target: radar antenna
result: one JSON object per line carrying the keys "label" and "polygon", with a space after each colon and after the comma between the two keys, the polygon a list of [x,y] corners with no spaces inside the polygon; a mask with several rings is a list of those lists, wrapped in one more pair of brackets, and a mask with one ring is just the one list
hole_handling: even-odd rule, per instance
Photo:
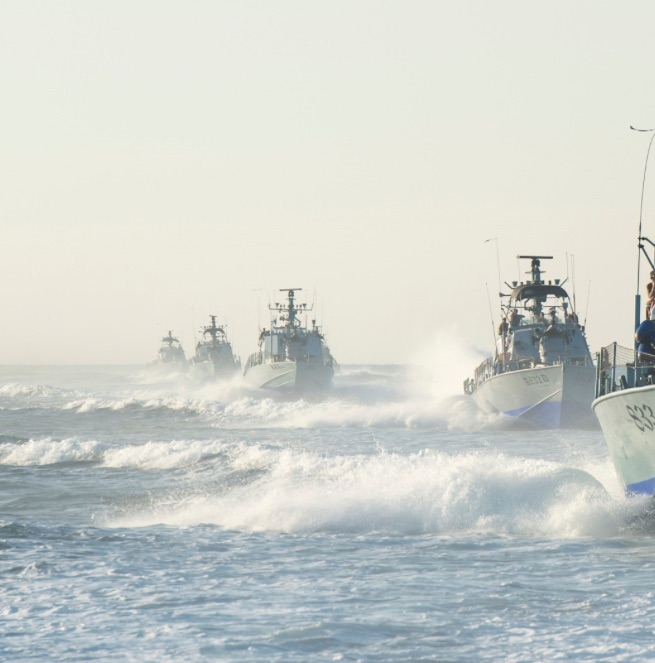
{"label": "radar antenna", "polygon": [[553,256],[546,256],[524,255],[518,255],[517,258],[520,259],[531,259],[531,279],[533,283],[543,283],[541,278],[542,272],[540,266],[540,261],[543,260],[553,259]]}
{"label": "radar antenna", "polygon": [[295,292],[303,289],[301,288],[281,288],[280,292],[286,292],[288,301],[286,304],[277,302],[273,305],[269,305],[269,310],[274,311],[281,314],[280,319],[286,322],[286,327],[297,327],[300,323],[297,317],[298,313],[302,313],[312,310],[313,306],[308,307],[306,303],[295,304]]}

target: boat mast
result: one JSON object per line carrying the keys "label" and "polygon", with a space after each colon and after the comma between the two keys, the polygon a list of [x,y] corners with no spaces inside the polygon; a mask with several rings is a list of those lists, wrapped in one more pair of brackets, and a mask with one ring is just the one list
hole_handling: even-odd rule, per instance
{"label": "boat mast", "polygon": [[[517,259],[527,259],[531,260],[531,282],[535,284],[543,284],[540,262],[542,260],[552,259],[554,257],[552,256],[517,255]],[[534,313],[539,314],[542,308],[541,302],[538,298],[533,300],[534,302]]]}
{"label": "boat mast", "polygon": [[203,337],[208,334],[212,340],[212,347],[216,347],[219,343],[218,335],[220,331],[221,334],[225,334],[224,327],[217,327],[216,321],[217,315],[210,315],[211,325],[204,327],[203,333]]}
{"label": "boat mast", "polygon": [[552,259],[554,256],[546,256],[524,255],[518,255],[517,258],[520,259],[531,259],[531,272],[532,282],[538,284],[543,282],[541,276],[540,261],[543,260]]}
{"label": "boat mast", "polygon": [[[278,312],[279,313],[286,313],[286,317],[281,318],[286,321],[286,327],[293,328],[298,326],[297,315],[299,310],[295,304],[295,292],[303,289],[301,288],[281,288],[280,292],[287,292],[288,302],[286,306],[283,304],[277,303],[273,306],[269,306],[269,310]],[[306,311],[305,305],[299,305]]]}

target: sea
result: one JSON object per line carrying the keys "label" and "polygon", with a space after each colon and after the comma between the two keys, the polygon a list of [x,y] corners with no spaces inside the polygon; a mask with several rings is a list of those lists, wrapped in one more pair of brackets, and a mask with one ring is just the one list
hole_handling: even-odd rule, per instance
{"label": "sea", "polygon": [[196,383],[185,374],[138,366],[2,366],[0,374],[0,661],[223,662],[583,661],[655,660],[655,513],[648,498],[627,498],[620,486],[599,428],[549,431],[522,429],[509,419],[481,414],[466,395],[438,388],[412,366],[342,365],[328,394],[306,398],[279,397],[247,390],[238,378],[226,383]]}

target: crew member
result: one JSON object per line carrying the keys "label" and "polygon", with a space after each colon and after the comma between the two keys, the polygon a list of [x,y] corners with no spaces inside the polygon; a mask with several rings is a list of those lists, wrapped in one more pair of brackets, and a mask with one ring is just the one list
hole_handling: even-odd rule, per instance
{"label": "crew member", "polygon": [[642,322],[638,327],[635,333],[635,339],[638,344],[638,360],[643,363],[655,364],[655,308],[652,308],[650,318]]}
{"label": "crew member", "polygon": [[650,279],[646,286],[647,292],[646,317],[649,318],[655,302],[655,271],[650,271]]}

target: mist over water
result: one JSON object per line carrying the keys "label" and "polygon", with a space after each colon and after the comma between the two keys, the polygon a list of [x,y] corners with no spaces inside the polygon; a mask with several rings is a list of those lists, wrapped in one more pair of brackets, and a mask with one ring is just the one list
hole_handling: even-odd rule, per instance
{"label": "mist over water", "polygon": [[[653,618],[643,559],[654,552],[650,501],[624,498],[599,430],[521,431],[508,418],[484,415],[461,393],[457,361],[475,365],[476,355],[443,337],[411,366],[343,366],[325,397],[290,399],[253,391],[236,379],[225,383],[194,383],[185,373],[165,373],[137,367],[3,368],[0,377],[0,487],[5,605],[1,618],[12,637],[0,646],[2,655],[11,659],[85,657],[108,660],[376,660],[449,659],[506,657],[511,632],[525,627],[526,609],[535,633],[548,634],[549,644],[526,631],[511,647],[517,659],[549,658],[550,646],[564,652],[647,651],[646,637],[619,633],[603,608],[611,598],[616,611],[642,600],[638,618],[647,623]],[[581,601],[589,606],[584,616],[575,611]],[[599,646],[598,628],[606,635]]]}

